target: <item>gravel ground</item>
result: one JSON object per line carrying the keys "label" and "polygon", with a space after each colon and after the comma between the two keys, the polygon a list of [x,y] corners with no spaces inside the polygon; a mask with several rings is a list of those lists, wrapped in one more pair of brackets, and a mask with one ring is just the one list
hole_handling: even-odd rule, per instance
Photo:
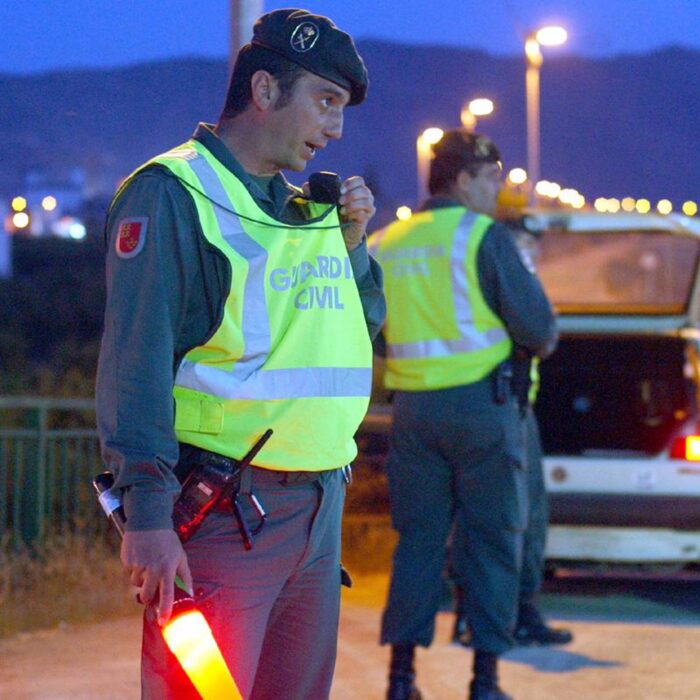
{"label": "gravel ground", "polygon": [[[516,649],[505,658],[501,667],[501,686],[518,700],[700,700],[700,675],[697,671],[697,651],[700,647],[700,625],[681,622],[654,623],[616,620],[613,613],[593,619],[579,619],[568,611],[564,624],[576,633],[572,645],[556,649]],[[140,641],[140,618],[132,617],[89,625],[63,625],[51,630],[23,634],[0,642],[0,698],[10,700],[135,700],[139,697],[138,656]],[[345,597],[342,614],[338,665],[331,700],[384,700],[388,649],[376,644],[386,577],[360,579]],[[465,698],[472,652],[448,644],[452,616],[440,612],[435,644],[428,650],[419,650],[417,661],[418,681],[426,700],[447,700]],[[561,600],[553,609],[561,610]]]}

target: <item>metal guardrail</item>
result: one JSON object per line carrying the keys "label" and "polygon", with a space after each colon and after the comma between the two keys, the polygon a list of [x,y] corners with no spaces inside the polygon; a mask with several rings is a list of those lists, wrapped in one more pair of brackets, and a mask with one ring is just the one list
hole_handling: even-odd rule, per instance
{"label": "metal guardrail", "polygon": [[[108,529],[108,521],[101,512],[91,484],[92,478],[102,469],[94,413],[94,401],[90,399],[72,399],[0,396],[0,543],[9,535],[15,544],[37,544],[53,536],[80,532],[101,537]],[[390,409],[385,406],[373,406],[357,434],[362,449],[364,435],[389,433]],[[367,449],[366,461],[372,461],[372,449]]]}
{"label": "metal guardrail", "polygon": [[16,544],[35,544],[53,535],[83,532],[98,535],[106,530],[106,519],[100,513],[90,480],[101,469],[93,400],[0,396],[0,541],[9,535]]}

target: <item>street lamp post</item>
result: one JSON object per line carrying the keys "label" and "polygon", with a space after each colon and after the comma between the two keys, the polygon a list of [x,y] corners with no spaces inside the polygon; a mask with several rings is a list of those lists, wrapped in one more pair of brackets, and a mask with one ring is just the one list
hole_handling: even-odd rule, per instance
{"label": "street lamp post", "polygon": [[264,4],[262,0],[230,0],[229,5],[229,20],[230,24],[229,41],[229,75],[231,74],[240,48],[245,44],[249,42],[252,35],[253,26],[256,20],[262,13]]}
{"label": "street lamp post", "polygon": [[430,161],[432,156],[431,146],[439,141],[442,137],[444,133],[442,129],[435,127],[426,128],[417,138],[416,143],[417,175],[417,204],[420,205],[427,195],[428,188],[427,187],[428,182]]}
{"label": "street lamp post", "polygon": [[561,27],[548,26],[531,33],[527,36],[525,43],[526,66],[526,120],[527,142],[527,167],[529,183],[530,200],[534,197],[534,188],[540,177],[540,69],[543,61],[543,57],[540,49],[541,46],[554,46],[563,44],[567,38],[567,31]]}

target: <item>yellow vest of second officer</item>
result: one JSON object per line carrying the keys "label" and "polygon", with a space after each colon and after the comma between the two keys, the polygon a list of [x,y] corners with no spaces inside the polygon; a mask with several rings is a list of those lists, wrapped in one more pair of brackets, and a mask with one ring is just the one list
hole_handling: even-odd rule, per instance
{"label": "yellow vest of second officer", "polygon": [[318,220],[289,227],[266,214],[249,194],[245,186],[195,139],[151,161],[166,167],[178,177],[192,195],[205,238],[225,255],[231,267],[231,285],[220,324],[210,339],[187,353],[175,377],[176,433],[180,441],[235,458],[241,458],[268,427],[275,432],[254,460],[258,466],[281,470],[321,470],[343,466],[354,458],[357,450],[353,437],[366,411],[371,387],[371,345],[357,288],[334,207],[326,217],[328,205],[308,203],[310,217]]}
{"label": "yellow vest of second officer", "polygon": [[486,304],[479,282],[477,270],[477,255],[483,236],[493,220],[460,207],[445,207],[414,214],[409,220],[395,222],[371,237],[371,250],[383,267],[387,310],[387,318],[384,331],[387,344],[385,383],[387,388],[410,391],[438,389],[473,383],[483,378],[511,354],[512,345],[503,323]]}

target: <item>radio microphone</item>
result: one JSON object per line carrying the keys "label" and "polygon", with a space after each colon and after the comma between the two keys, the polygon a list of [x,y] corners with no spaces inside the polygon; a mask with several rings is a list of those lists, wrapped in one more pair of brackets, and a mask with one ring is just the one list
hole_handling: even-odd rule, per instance
{"label": "radio microphone", "polygon": [[341,186],[341,179],[337,174],[330,172],[323,171],[310,174],[308,182],[309,186],[309,199],[319,203],[338,205],[341,194],[340,190]]}

